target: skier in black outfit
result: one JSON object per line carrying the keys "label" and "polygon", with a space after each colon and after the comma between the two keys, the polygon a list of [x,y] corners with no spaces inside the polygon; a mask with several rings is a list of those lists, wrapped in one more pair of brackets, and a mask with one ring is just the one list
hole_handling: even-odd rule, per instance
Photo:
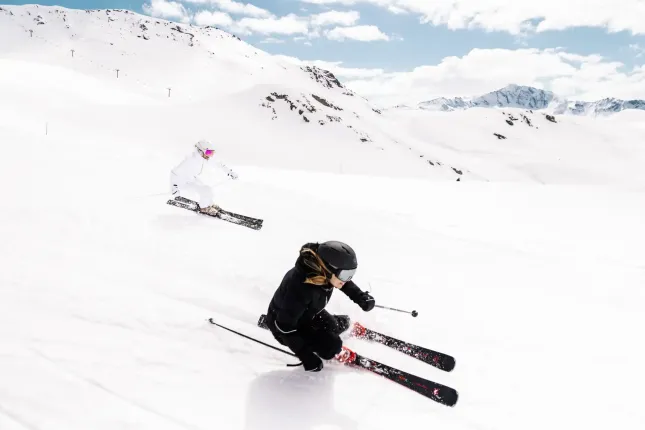
{"label": "skier in black outfit", "polygon": [[354,353],[342,345],[340,334],[349,328],[349,316],[333,316],[324,309],[330,299],[334,289],[338,288],[365,311],[371,311],[375,304],[374,298],[362,290],[351,280],[356,271],[357,261],[355,251],[346,244],[338,241],[330,241],[322,243],[308,243],[303,246],[294,267],[287,272],[269,304],[266,320],[268,327],[278,342],[290,348],[301,361],[306,371],[318,372],[324,367],[321,359],[330,360],[335,358],[342,362],[348,360]]}

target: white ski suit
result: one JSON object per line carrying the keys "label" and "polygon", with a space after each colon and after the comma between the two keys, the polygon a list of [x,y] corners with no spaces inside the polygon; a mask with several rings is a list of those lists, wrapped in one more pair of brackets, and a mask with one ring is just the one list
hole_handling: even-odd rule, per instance
{"label": "white ski suit", "polygon": [[181,163],[171,170],[170,177],[170,187],[173,198],[182,195],[185,191],[192,190],[198,193],[199,197],[199,205],[203,208],[213,205],[213,194],[211,188],[202,182],[198,177],[202,172],[205,164],[210,163],[224,171],[227,175],[233,179],[237,179],[237,174],[221,162],[212,158],[208,160],[203,158],[199,151],[195,150],[184,159]]}

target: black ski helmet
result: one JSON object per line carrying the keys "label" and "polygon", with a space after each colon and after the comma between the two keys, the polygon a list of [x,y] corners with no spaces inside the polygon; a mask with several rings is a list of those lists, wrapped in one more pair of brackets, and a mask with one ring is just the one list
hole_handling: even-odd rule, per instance
{"label": "black ski helmet", "polygon": [[318,254],[323,261],[336,276],[343,281],[349,281],[355,273],[357,266],[357,259],[355,251],[348,245],[339,241],[326,241],[328,242],[321,243],[318,248]]}

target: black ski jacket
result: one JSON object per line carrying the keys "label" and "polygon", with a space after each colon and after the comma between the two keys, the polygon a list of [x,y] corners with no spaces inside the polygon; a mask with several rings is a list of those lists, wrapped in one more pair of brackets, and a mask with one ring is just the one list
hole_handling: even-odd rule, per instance
{"label": "black ski jacket", "polygon": [[[294,267],[286,273],[279,287],[276,291],[269,305],[267,316],[267,322],[275,337],[297,354],[307,345],[306,330],[311,324],[314,317],[325,308],[330,299],[335,288],[330,284],[322,286],[305,283],[305,279],[312,274],[310,268],[306,266],[301,257],[299,257]],[[352,280],[345,283],[341,291],[364,310],[371,310],[374,305],[374,300],[367,292],[363,292]],[[307,244],[303,246],[315,250],[318,244]]]}

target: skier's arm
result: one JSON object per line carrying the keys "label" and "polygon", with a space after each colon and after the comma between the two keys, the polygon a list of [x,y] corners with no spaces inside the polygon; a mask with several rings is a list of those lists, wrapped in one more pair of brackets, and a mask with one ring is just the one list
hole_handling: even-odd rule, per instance
{"label": "skier's arm", "polygon": [[233,179],[237,179],[238,177],[237,173],[236,173],[231,169],[223,163],[217,159],[216,163],[219,168],[223,171],[230,177]]}
{"label": "skier's arm", "polygon": [[372,310],[375,304],[374,298],[368,293],[363,291],[352,281],[347,281],[341,289],[341,291],[347,295],[350,299],[361,307],[364,311],[368,311]]}

